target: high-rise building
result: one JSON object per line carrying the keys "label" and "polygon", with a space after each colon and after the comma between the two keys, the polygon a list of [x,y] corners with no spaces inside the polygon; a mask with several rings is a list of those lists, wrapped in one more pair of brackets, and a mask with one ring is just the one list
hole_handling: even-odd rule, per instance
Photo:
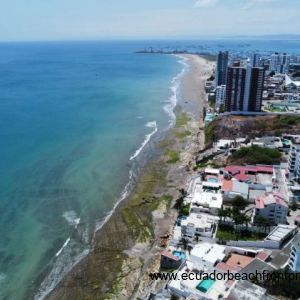
{"label": "high-rise building", "polygon": [[246,69],[245,68],[237,67],[228,67],[227,73],[226,90],[225,109],[227,112],[234,111],[242,111],[243,109],[243,102],[245,90]]}
{"label": "high-rise building", "polygon": [[260,54],[258,53],[253,53],[251,59],[251,66],[254,67],[260,67]]}
{"label": "high-rise building", "polygon": [[281,54],[277,53],[275,53],[271,55],[270,60],[270,65],[269,70],[272,71],[279,73],[287,74],[289,70],[290,62],[290,56],[286,53]]}
{"label": "high-rise building", "polygon": [[226,89],[225,110],[228,112],[233,111],[256,112],[260,112],[261,110],[264,82],[265,73],[264,68],[255,67],[255,68],[248,66],[247,68],[237,67],[228,67],[227,76]]}
{"label": "high-rise building", "polygon": [[300,181],[300,144],[297,140],[297,142],[292,144],[290,149],[289,160],[289,170],[290,176],[291,178],[295,178],[298,181]]}
{"label": "high-rise building", "polygon": [[285,54],[280,55],[280,60],[279,65],[277,69],[277,72],[281,73],[286,74],[289,72],[290,61],[290,57],[287,53],[283,53]]}
{"label": "high-rise building", "polygon": [[221,85],[216,88],[216,107],[217,109],[221,107],[221,106],[225,104],[226,89],[226,85]]}
{"label": "high-rise building", "polygon": [[244,98],[243,103],[243,111],[258,112],[262,111],[261,110],[263,95],[265,72],[264,68],[256,67],[252,67],[248,66],[247,69],[245,88]]}
{"label": "high-rise building", "polygon": [[275,72],[277,72],[277,70],[279,63],[280,60],[279,55],[278,53],[275,53],[271,55],[270,60],[270,65],[269,70]]}
{"label": "high-rise building", "polygon": [[227,71],[228,63],[228,58],[229,56],[228,51],[222,52],[221,50],[218,55],[217,65],[216,76],[216,86],[218,86],[226,84]]}

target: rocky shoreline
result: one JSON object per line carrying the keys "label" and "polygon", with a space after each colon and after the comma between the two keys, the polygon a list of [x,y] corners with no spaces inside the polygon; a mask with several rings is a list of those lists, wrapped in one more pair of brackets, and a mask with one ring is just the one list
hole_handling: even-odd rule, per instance
{"label": "rocky shoreline", "polygon": [[159,256],[161,249],[161,237],[169,234],[177,217],[177,212],[172,208],[175,200],[179,195],[179,189],[184,187],[186,182],[192,175],[196,155],[204,146],[204,127],[202,115],[203,109],[207,104],[205,89],[205,80],[212,74],[214,63],[196,55],[183,55],[189,67],[181,82],[181,100],[176,109],[177,121],[175,127],[171,129],[167,138],[158,145],[161,155],[148,163],[143,170],[135,189],[128,199],[121,202],[112,216],[99,232],[95,233],[95,244],[93,249],[87,257],[75,266],[72,270],[46,299],[128,299],[143,298],[153,291],[159,288],[159,283],[150,281],[148,274],[159,270]]}

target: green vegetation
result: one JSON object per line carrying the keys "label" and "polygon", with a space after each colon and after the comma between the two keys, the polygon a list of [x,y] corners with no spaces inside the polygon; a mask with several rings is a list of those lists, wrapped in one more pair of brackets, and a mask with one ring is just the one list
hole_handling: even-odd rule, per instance
{"label": "green vegetation", "polygon": [[272,295],[278,296],[282,299],[292,299],[294,300],[299,299],[300,291],[300,273],[292,273],[287,270],[280,269],[282,270],[277,270],[270,272],[269,276],[269,280],[262,282],[256,279],[253,280],[253,282],[262,286],[267,289],[268,293]]}
{"label": "green vegetation", "polygon": [[174,135],[175,133],[176,138],[181,139],[183,139],[191,135],[191,132],[187,130],[182,131],[174,130]]}
{"label": "green vegetation", "polygon": [[178,113],[176,120],[176,127],[182,127],[186,125],[187,125],[187,124],[190,120],[190,119],[187,115],[187,114],[183,112],[179,112],[181,113]]}
{"label": "green vegetation", "polygon": [[165,153],[165,155],[169,157],[168,161],[166,162],[172,164],[173,164],[179,161],[180,160],[180,156],[178,152],[176,151],[171,149],[167,149]]}
{"label": "green vegetation", "polygon": [[208,100],[209,104],[209,105],[211,108],[215,108],[216,102],[216,96],[215,95],[213,96],[209,96]]}
{"label": "green vegetation", "polygon": [[275,122],[274,124],[276,128],[280,128],[292,126],[296,125],[300,125],[300,116],[280,116]]}
{"label": "green vegetation", "polygon": [[215,139],[215,136],[216,122],[214,121],[209,124],[209,125],[205,127],[205,143],[208,145],[213,143]]}
{"label": "green vegetation", "polygon": [[220,241],[239,240],[248,241],[252,241],[261,240],[266,237],[266,234],[262,233],[258,233],[252,232],[246,230],[242,231],[237,231],[233,226],[225,225],[220,225],[219,224],[218,229],[216,236]]}
{"label": "green vegetation", "polygon": [[159,197],[154,195],[153,191],[154,191],[157,186],[162,187],[166,185],[166,170],[162,167],[160,163],[151,163],[148,167],[146,172],[141,175],[139,183],[127,207],[122,210],[122,216],[125,223],[128,227],[135,239],[140,242],[144,242],[148,240],[153,236],[151,221],[152,221],[152,216],[151,212],[157,209],[161,203],[165,203],[168,207],[172,201],[172,196],[168,195],[163,195]]}
{"label": "green vegetation", "polygon": [[278,150],[267,148],[260,147],[258,146],[254,145],[250,147],[244,147],[233,153],[231,157],[230,158],[230,163],[247,164],[275,164],[280,163],[281,158],[281,154]]}
{"label": "green vegetation", "polygon": [[214,156],[215,155],[211,155],[206,157],[200,161],[197,162],[196,169],[199,169],[204,168],[208,166],[209,162]]}

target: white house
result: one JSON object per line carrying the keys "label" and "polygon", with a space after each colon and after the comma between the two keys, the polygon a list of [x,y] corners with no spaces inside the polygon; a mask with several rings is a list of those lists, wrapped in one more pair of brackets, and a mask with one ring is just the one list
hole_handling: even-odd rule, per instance
{"label": "white house", "polygon": [[193,238],[197,236],[212,237],[216,222],[217,222],[218,218],[206,214],[202,214],[194,213],[192,212],[187,218],[181,221],[181,232],[182,236]]}

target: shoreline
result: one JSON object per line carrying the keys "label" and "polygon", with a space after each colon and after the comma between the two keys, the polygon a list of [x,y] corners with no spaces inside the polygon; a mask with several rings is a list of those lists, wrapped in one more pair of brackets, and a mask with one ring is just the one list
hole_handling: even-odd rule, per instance
{"label": "shoreline", "polygon": [[176,219],[177,212],[171,208],[178,194],[178,190],[185,185],[187,179],[191,172],[194,156],[204,145],[204,137],[202,117],[203,108],[206,104],[206,96],[204,86],[205,79],[211,75],[213,63],[201,57],[189,54],[180,56],[189,66],[180,79],[180,96],[176,105],[175,112],[177,117],[175,126],[170,128],[166,138],[158,145],[161,153],[158,158],[153,158],[143,167],[137,185],[129,196],[117,203],[115,208],[100,230],[95,233],[95,245],[89,254],[72,269],[45,299],[82,299],[88,297],[95,299],[123,299],[134,298],[148,290],[147,271],[157,264],[157,256],[160,252],[159,245],[159,237],[169,231]]}

